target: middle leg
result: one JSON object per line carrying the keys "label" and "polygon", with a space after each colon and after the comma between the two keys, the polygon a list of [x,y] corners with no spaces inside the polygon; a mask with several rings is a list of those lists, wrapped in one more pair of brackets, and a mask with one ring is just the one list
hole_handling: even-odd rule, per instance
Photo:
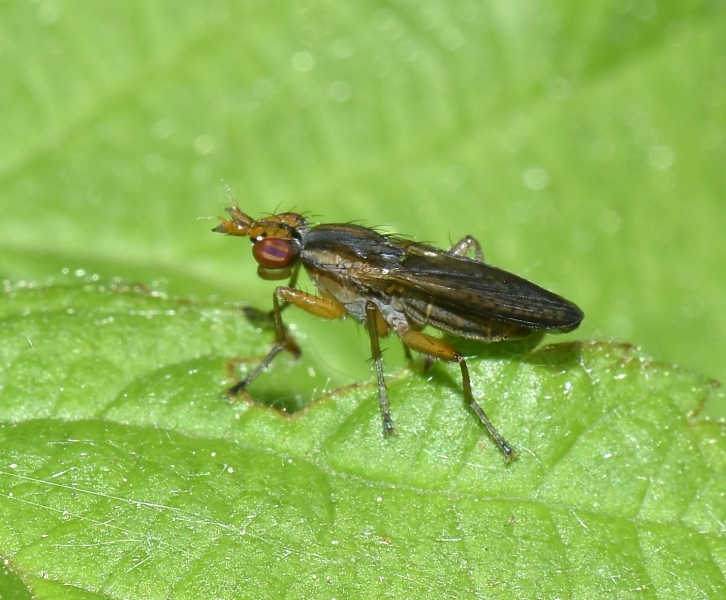
{"label": "middle leg", "polygon": [[377,369],[378,380],[379,396],[384,435],[396,434],[390,414],[390,409],[382,366],[382,356],[379,343],[379,335],[385,335],[387,332],[387,327],[374,302],[368,300],[365,305],[366,315],[366,325],[369,333],[371,345],[371,353]]}

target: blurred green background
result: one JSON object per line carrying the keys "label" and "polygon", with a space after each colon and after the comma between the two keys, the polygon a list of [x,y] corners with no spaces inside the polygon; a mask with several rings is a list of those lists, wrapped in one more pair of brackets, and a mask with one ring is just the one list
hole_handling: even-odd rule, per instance
{"label": "blurred green background", "polygon": [[[229,201],[223,180],[250,215],[295,208],[328,222],[354,220],[445,246],[468,233],[480,238],[487,261],[524,276],[579,303],[587,317],[575,337],[633,342],[657,359],[678,363],[726,380],[726,240],[726,3],[722,0],[661,3],[652,0],[530,1],[263,2],[153,1],[123,3],[46,0],[2,3],[0,14],[0,278],[44,281],[68,271],[122,277],[177,294],[270,306],[273,283],[257,280],[248,242],[210,233]],[[349,323],[330,324],[290,311],[287,316],[329,365],[337,383],[370,376],[365,335]]]}

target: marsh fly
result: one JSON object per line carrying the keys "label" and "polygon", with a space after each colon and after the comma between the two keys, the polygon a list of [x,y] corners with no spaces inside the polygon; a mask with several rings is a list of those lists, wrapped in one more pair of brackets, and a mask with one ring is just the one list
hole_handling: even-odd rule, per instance
{"label": "marsh fly", "polygon": [[[277,335],[274,346],[254,371],[227,391],[230,398],[242,392],[272,361],[284,349],[299,352],[283,326],[281,310],[290,304],[323,318],[338,319],[349,315],[366,326],[370,339],[372,357],[376,367],[384,435],[394,432],[383,373],[379,338],[393,332],[401,338],[405,347],[428,356],[459,364],[462,375],[464,397],[509,461],[516,452],[493,425],[473,396],[467,365],[461,353],[444,341],[421,331],[427,326],[464,338],[486,342],[522,339],[538,331],[569,331],[577,327],[583,318],[583,313],[575,304],[524,279],[485,263],[479,242],[467,235],[447,251],[352,224],[322,224],[309,227],[306,218],[296,213],[283,213],[255,220],[234,207],[226,209],[231,218],[223,220],[214,232],[250,238],[259,277],[271,280],[288,279],[288,285],[277,287],[273,294],[273,316]],[[319,291],[319,295],[310,294],[295,287],[301,264]]]}

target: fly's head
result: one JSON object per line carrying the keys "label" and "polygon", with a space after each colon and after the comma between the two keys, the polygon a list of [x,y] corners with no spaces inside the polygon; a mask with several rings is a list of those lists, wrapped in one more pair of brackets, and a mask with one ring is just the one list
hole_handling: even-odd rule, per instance
{"label": "fly's head", "polygon": [[252,243],[252,253],[258,264],[258,275],[263,278],[273,280],[290,278],[292,269],[298,261],[302,245],[302,239],[308,225],[304,217],[296,213],[283,213],[254,220],[236,207],[230,207],[226,209],[231,218],[225,219],[213,231],[224,234],[244,237],[248,235]]}

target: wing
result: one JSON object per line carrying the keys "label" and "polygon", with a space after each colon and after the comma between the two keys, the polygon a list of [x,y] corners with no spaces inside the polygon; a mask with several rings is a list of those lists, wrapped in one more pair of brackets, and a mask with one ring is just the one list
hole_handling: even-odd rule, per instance
{"label": "wing", "polygon": [[468,337],[482,337],[466,330],[491,325],[490,321],[510,324],[528,329],[572,330],[580,323],[584,315],[575,304],[524,279],[501,269],[427,245],[397,239],[405,254],[397,268],[388,270],[385,277],[394,284],[395,293],[409,310],[410,315],[418,324],[427,324]]}

